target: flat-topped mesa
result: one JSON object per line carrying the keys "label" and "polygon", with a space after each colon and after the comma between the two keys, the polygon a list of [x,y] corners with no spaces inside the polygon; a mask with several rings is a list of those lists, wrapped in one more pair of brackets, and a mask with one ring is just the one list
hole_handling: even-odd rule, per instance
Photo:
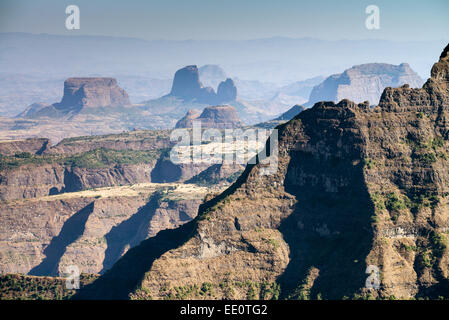
{"label": "flat-topped mesa", "polygon": [[193,122],[196,121],[200,122],[203,128],[215,128],[219,129],[234,128],[241,127],[242,123],[239,118],[236,110],[234,107],[227,105],[223,105],[219,106],[212,106],[206,107],[200,115],[195,110],[189,110],[185,116],[176,123],[176,128],[190,128],[193,126]]}
{"label": "flat-topped mesa", "polygon": [[84,78],[70,78],[64,81],[64,95],[60,103],[55,104],[55,107],[59,109],[63,109],[75,107],[96,107],[119,106],[127,106],[131,104],[127,92],[117,85],[117,80],[113,78],[92,78],[86,77]]}
{"label": "flat-topped mesa", "polygon": [[356,65],[340,74],[331,75],[324,81],[320,84],[314,87],[310,95],[308,104],[312,104],[319,101],[332,101],[337,102],[345,98],[356,102],[357,103],[367,100],[373,105],[377,104],[385,87],[396,87],[404,84],[408,84],[412,87],[422,87],[423,81],[410,67],[406,62],[399,65],[394,65],[382,63],[370,63],[368,64]]}
{"label": "flat-topped mesa", "polygon": [[175,74],[171,91],[169,95],[174,96],[186,101],[194,101],[199,103],[212,104],[220,104],[226,102],[235,101],[237,97],[237,90],[232,79],[229,78],[219,84],[217,94],[212,87],[204,87],[200,80],[198,69],[196,65],[190,65],[178,70]]}

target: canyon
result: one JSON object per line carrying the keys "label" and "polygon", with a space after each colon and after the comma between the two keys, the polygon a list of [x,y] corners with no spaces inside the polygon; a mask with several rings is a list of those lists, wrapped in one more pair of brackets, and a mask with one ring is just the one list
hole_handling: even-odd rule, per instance
{"label": "canyon", "polygon": [[[412,88],[408,85],[384,90],[378,105],[373,108],[367,103],[357,104],[348,100],[333,102],[320,102],[279,127],[279,167],[274,175],[261,175],[264,164],[248,165],[235,183],[216,197],[208,197],[200,207],[197,218],[173,230],[162,231],[128,251],[109,271],[75,295],[76,299],[323,299],[429,299],[447,298],[449,290],[448,245],[449,216],[447,208],[448,194],[448,133],[447,120],[449,109],[449,44],[432,68],[430,77],[422,88]],[[366,284],[371,272],[377,269],[380,275],[378,288]],[[266,151],[273,151],[268,143]]]}

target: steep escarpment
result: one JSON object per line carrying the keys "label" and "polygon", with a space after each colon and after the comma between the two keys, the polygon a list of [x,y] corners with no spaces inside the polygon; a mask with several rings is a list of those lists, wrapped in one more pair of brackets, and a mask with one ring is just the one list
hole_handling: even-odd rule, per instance
{"label": "steep escarpment", "polygon": [[[175,143],[170,140],[169,131],[164,130],[127,132],[116,135],[93,136],[70,138],[63,140],[55,146],[45,145],[45,149],[35,154],[27,152],[16,152],[13,156],[0,156],[0,200],[11,200],[25,198],[39,197],[67,192],[73,192],[94,188],[125,185],[150,182],[160,183],[171,182],[183,182],[201,173],[213,164],[206,162],[201,162],[172,163],[168,151]],[[210,112],[212,116],[204,118],[210,121],[216,121],[217,126],[239,123],[231,118],[236,115],[231,112],[231,117],[221,118],[216,112]],[[213,149],[218,145],[211,143],[206,146]],[[213,107],[219,111],[227,107]],[[227,178],[233,181],[235,175]]]}
{"label": "steep escarpment", "polygon": [[239,118],[237,111],[234,107],[226,105],[221,106],[210,106],[205,108],[201,114],[196,113],[194,110],[189,110],[185,116],[176,123],[176,128],[193,128],[193,122],[196,121],[201,124],[201,127],[206,128],[214,128],[221,129],[241,127],[243,125]]}
{"label": "steep escarpment", "polygon": [[130,106],[131,104],[128,95],[123,89],[118,86],[116,78],[70,78],[64,81],[64,94],[62,99],[59,103],[55,103],[51,105],[35,104],[31,105],[23,112],[18,117],[58,117],[66,115],[70,113],[73,114],[79,113],[82,109],[104,107]]}
{"label": "steep escarpment", "polygon": [[199,206],[208,189],[192,186],[150,184],[146,183],[128,187],[106,188],[17,201],[0,204],[2,219],[0,230],[0,273],[20,273],[36,275],[60,275],[68,265],[76,265],[83,273],[101,273],[110,268],[128,249],[137,245],[144,239],[155,236],[160,230],[175,228],[195,218]]}
{"label": "steep escarpment", "polygon": [[232,79],[229,78],[219,84],[216,92],[212,87],[204,87],[200,81],[199,72],[196,65],[191,65],[178,70],[175,74],[171,91],[170,96],[177,97],[186,101],[194,101],[199,103],[214,104],[235,101],[237,97],[237,90]]}
{"label": "steep escarpment", "polygon": [[42,153],[47,147],[49,143],[49,140],[45,138],[28,138],[30,139],[18,140],[8,140],[0,141],[0,156],[3,155],[9,156],[19,154],[25,155],[22,153],[38,154]]}
{"label": "steep escarpment", "polygon": [[151,174],[157,162],[158,152],[119,152],[107,149],[95,149],[95,150],[67,157],[38,156],[19,160],[15,157],[3,158],[1,163],[0,178],[0,200],[8,200],[38,197],[66,192],[71,192],[100,187],[126,185],[138,183],[151,182]]}
{"label": "steep escarpment", "polygon": [[[356,104],[350,101],[317,103],[313,108],[304,111],[287,123],[278,127],[279,139],[278,170],[270,175],[262,175],[265,164],[248,165],[238,180],[222,194],[201,205],[197,219],[175,230],[163,232],[129,251],[103,276],[92,284],[90,294],[80,292],[77,298],[132,298],[136,299],[227,298],[235,299],[260,298],[334,299],[375,297],[380,298],[436,298],[449,296],[448,242],[449,212],[447,208],[449,181],[449,129],[446,119],[449,113],[449,65],[448,46],[432,69],[431,77],[420,90],[407,87],[385,89],[379,105],[371,109],[368,104]],[[132,270],[132,276],[124,278],[124,270]]]}
{"label": "steep escarpment", "polygon": [[377,63],[358,65],[346,70],[340,74],[331,75],[320,84],[314,87],[310,95],[308,104],[311,105],[319,101],[332,101],[336,102],[344,99],[348,99],[357,102],[369,101],[373,105],[377,104],[382,93],[386,87],[396,87],[404,84],[408,84],[412,87],[419,87],[423,84],[423,80],[413,71],[407,63],[403,63],[399,65],[394,65]]}

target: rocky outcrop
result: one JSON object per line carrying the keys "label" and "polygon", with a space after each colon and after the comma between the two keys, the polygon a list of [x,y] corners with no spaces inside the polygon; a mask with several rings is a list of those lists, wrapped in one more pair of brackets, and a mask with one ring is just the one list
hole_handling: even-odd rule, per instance
{"label": "rocky outcrop", "polygon": [[64,81],[64,94],[61,102],[54,105],[58,109],[70,109],[74,107],[97,107],[120,106],[126,106],[131,104],[127,93],[117,85],[117,80],[113,78],[70,78]]}
{"label": "rocky outcrop", "polygon": [[219,84],[217,91],[217,102],[221,104],[222,103],[228,102],[235,101],[237,97],[237,89],[232,79],[228,78],[227,79]]}
{"label": "rocky outcrop", "polygon": [[[449,114],[449,45],[432,69],[431,78],[418,90],[407,86],[385,89],[379,105],[373,108],[367,103],[357,104],[348,100],[338,103],[320,102],[279,127],[278,171],[270,175],[261,175],[264,164],[249,165],[233,185],[221,194],[202,205],[197,218],[175,230],[162,232],[155,237],[147,240],[124,256],[104,275],[92,284],[90,293],[80,292],[78,298],[183,299],[187,298],[228,299],[262,298],[323,299],[395,298],[400,299],[449,297],[449,251],[448,247],[449,213],[447,206],[449,190],[449,129],[447,121]],[[199,291],[206,286],[207,292]]]}
{"label": "rocky outcrop", "polygon": [[169,95],[179,98],[186,101],[191,101],[199,103],[212,104],[216,104],[235,100],[237,96],[237,90],[232,79],[227,79],[219,84],[217,94],[212,87],[204,87],[200,81],[198,69],[196,65],[190,65],[178,70],[175,74],[171,91]]}
{"label": "rocky outcrop", "polygon": [[170,94],[177,97],[187,100],[195,99],[201,96],[203,87],[199,79],[199,74],[197,66],[191,65],[192,66],[187,66],[177,71],[176,71],[173,82],[172,87]]}
{"label": "rocky outcrop", "polygon": [[25,165],[13,170],[6,170],[0,171],[0,200],[9,200],[40,197],[57,194],[65,192],[74,192],[93,188],[126,185],[151,182],[151,173],[155,165],[156,161],[152,163],[129,165],[120,165],[102,168],[83,168],[66,166],[58,164],[32,165]]}
{"label": "rocky outcrop", "polygon": [[[146,238],[155,236],[160,230],[175,228],[189,221],[196,216],[198,207],[208,189],[191,186],[185,188],[167,185],[146,184],[129,187],[120,187],[60,195],[19,201],[8,204],[0,204],[2,219],[0,226],[0,273],[20,273],[36,275],[61,275],[69,265],[75,265],[84,273],[101,273],[110,268],[119,257]],[[181,193],[183,200],[178,200]]]}
{"label": "rocky outcrop", "polygon": [[51,117],[56,117],[72,113],[78,113],[83,109],[87,108],[106,107],[131,106],[131,104],[127,93],[117,85],[117,80],[113,78],[70,78],[64,81],[64,94],[61,102],[50,105],[34,104],[30,106],[18,116],[23,117],[38,117],[42,116]]}
{"label": "rocky outcrop", "polygon": [[399,65],[394,65],[379,63],[372,63],[368,64],[358,65],[344,71],[343,73],[332,75],[325,80],[320,84],[314,87],[310,95],[308,105],[312,105],[316,102],[321,101],[331,101],[336,102],[344,99],[348,99],[358,103],[369,101],[371,105],[377,104],[383,91],[387,87],[396,87],[404,84],[408,84],[412,87],[419,87],[423,84],[423,80],[413,71],[407,63],[403,63]]}
{"label": "rocky outcrop", "polygon": [[40,154],[45,151],[49,143],[49,140],[45,138],[30,138],[23,140],[8,140],[0,141],[0,155],[9,156],[22,153]]}
{"label": "rocky outcrop", "polygon": [[206,107],[201,114],[199,114],[193,110],[189,110],[185,116],[176,123],[176,128],[191,128],[194,121],[198,121],[203,128],[216,128],[220,129],[241,127],[243,125],[238,116],[238,114],[235,108],[227,105],[221,106],[214,106]]}

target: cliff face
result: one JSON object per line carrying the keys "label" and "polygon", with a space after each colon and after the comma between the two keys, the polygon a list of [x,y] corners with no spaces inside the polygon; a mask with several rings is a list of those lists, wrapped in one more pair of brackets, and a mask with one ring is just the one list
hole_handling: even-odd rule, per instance
{"label": "cliff face", "polygon": [[56,164],[49,164],[37,166],[33,165],[26,165],[14,170],[0,171],[0,200],[8,200],[39,197],[61,193],[79,191],[93,188],[133,184],[140,183],[151,182],[151,173],[157,161],[151,163],[131,165],[123,165],[100,168],[85,168],[73,167]]}
{"label": "cliff face", "polygon": [[217,91],[217,102],[220,103],[235,101],[237,97],[237,89],[232,79],[228,78],[227,79],[219,84]]}
{"label": "cliff face", "polygon": [[117,85],[116,79],[112,78],[70,78],[64,81],[64,94],[61,102],[50,105],[36,104],[31,105],[23,112],[18,117],[39,117],[43,116],[50,117],[57,117],[65,115],[69,113],[77,113],[85,108],[106,107],[129,106],[131,105],[128,95],[125,91]]}
{"label": "cliff face", "polygon": [[45,138],[31,138],[23,140],[10,140],[0,141],[0,155],[14,155],[18,153],[21,153],[25,152],[33,154],[37,154],[41,153],[46,149],[48,144],[49,144],[49,140]]}
{"label": "cliff face", "polygon": [[376,63],[355,66],[346,70],[341,74],[332,75],[320,84],[314,87],[310,95],[309,102],[310,105],[319,101],[332,101],[336,102],[344,99],[348,99],[358,103],[368,101],[373,105],[379,102],[379,99],[385,87],[396,87],[404,84],[408,84],[412,87],[419,87],[423,84],[423,80],[412,70],[408,64],[404,63],[397,66],[395,65]]}
{"label": "cliff face", "polygon": [[110,268],[121,255],[147,238],[155,235],[161,230],[175,228],[189,221],[196,216],[198,207],[208,188],[188,187],[171,185],[143,184],[130,187],[108,188],[18,201],[0,204],[2,215],[2,222],[0,228],[0,273],[22,273],[36,275],[59,275],[69,265],[77,265],[83,273],[100,273]]}
{"label": "cliff face", "polygon": [[189,110],[185,116],[176,123],[176,128],[191,128],[193,125],[193,121],[197,121],[200,122],[203,128],[215,128],[220,129],[241,127],[243,125],[239,118],[238,114],[235,108],[231,106],[226,105],[222,106],[214,106],[206,107],[201,114],[199,114],[193,110]]}
{"label": "cliff face", "polygon": [[190,65],[178,70],[175,74],[170,95],[174,96],[186,101],[193,101],[198,103],[215,104],[226,102],[235,101],[237,96],[237,90],[232,79],[229,78],[219,83],[217,94],[212,87],[204,87],[200,81],[199,72],[196,65]]}
{"label": "cliff face", "polygon": [[[168,131],[136,131],[122,134],[90,137],[84,137],[65,139],[55,146],[49,146],[47,139],[31,139],[23,142],[17,141],[0,143],[0,147],[6,153],[19,154],[12,157],[5,157],[0,163],[0,200],[8,200],[46,196],[64,192],[72,192],[94,188],[151,182],[151,175],[159,157],[170,144]],[[32,155],[21,156],[21,152],[36,150],[42,145],[42,147]]]}
{"label": "cliff face", "polygon": [[[118,261],[114,267],[92,285],[90,293],[80,292],[79,297],[102,298],[230,298],[234,299],[257,298],[319,298],[330,299],[357,298],[370,296],[384,298],[449,297],[448,243],[449,213],[447,208],[449,181],[449,129],[447,122],[449,111],[449,65],[448,46],[432,69],[432,76],[419,90],[406,87],[385,89],[379,105],[371,110],[368,104],[356,104],[345,99],[339,103],[324,102],[302,112],[291,121],[279,127],[279,167],[274,175],[260,175],[263,165],[248,165],[238,181],[222,194],[201,206],[198,218],[176,230],[162,233],[136,247]],[[367,277],[379,279],[379,287],[367,284]],[[127,277],[123,278],[124,270],[131,270]]]}
{"label": "cliff face", "polygon": [[117,85],[117,80],[113,78],[70,78],[64,81],[64,94],[60,103],[55,105],[58,109],[63,109],[75,107],[96,107],[119,106],[131,105],[127,93]]}

